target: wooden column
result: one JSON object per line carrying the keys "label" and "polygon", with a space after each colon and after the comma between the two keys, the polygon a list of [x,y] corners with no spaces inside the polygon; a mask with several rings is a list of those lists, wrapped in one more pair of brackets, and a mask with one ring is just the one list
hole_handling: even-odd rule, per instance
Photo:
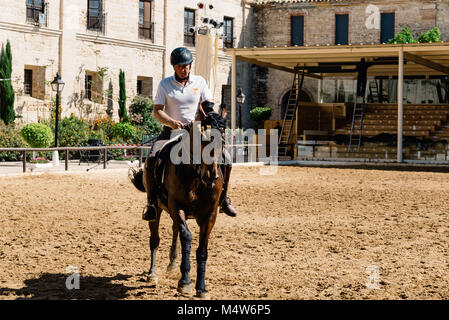
{"label": "wooden column", "polygon": [[397,162],[403,162],[403,92],[404,70],[404,54],[403,47],[401,47],[399,53],[399,57],[398,84],[397,86],[398,90],[397,94],[398,104],[398,121],[397,142]]}

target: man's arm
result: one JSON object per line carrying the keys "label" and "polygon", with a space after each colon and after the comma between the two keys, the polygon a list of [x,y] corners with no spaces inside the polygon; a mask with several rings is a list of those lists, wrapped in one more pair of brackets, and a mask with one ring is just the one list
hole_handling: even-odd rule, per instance
{"label": "man's arm", "polygon": [[154,107],[153,113],[156,119],[160,121],[163,124],[172,128],[173,129],[182,129],[184,126],[182,122],[175,120],[168,115],[164,110],[164,105],[155,104]]}

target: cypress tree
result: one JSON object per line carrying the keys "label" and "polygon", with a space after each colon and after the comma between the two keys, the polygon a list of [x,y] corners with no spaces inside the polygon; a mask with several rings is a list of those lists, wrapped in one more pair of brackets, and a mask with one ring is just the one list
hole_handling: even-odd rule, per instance
{"label": "cypress tree", "polygon": [[122,69],[120,69],[119,78],[119,114],[120,122],[129,122],[129,120],[126,108],[126,92],[125,79],[125,75]]}
{"label": "cypress tree", "polygon": [[0,118],[7,124],[13,123],[16,117],[14,107],[15,94],[12,85],[11,77],[12,73],[12,58],[11,47],[8,39],[6,47],[6,51],[2,46],[0,61],[0,79],[4,79],[0,83]]}

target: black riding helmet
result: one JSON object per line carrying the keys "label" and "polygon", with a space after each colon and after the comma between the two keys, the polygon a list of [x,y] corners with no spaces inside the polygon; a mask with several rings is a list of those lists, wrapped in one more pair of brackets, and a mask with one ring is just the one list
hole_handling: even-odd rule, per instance
{"label": "black riding helmet", "polygon": [[191,64],[193,60],[193,57],[191,51],[184,47],[178,47],[172,51],[170,58],[170,61],[173,66],[176,65],[184,65]]}

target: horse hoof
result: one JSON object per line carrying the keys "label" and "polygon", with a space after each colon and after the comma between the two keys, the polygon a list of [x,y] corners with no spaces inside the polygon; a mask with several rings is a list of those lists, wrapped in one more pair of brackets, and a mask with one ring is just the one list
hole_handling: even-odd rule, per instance
{"label": "horse hoof", "polygon": [[176,265],[174,262],[173,264],[169,264],[167,267],[167,272],[170,272],[176,269]]}
{"label": "horse hoof", "polygon": [[200,299],[204,299],[206,300],[210,299],[210,296],[208,291],[197,291],[196,293],[196,297]]}
{"label": "horse hoof", "polygon": [[186,283],[179,283],[178,286],[177,290],[180,294],[185,295],[190,294],[192,289],[192,284],[190,283],[184,284]]}
{"label": "horse hoof", "polygon": [[151,283],[149,284],[152,285],[157,285],[158,283],[158,277],[156,275],[152,274],[151,274],[147,276],[147,282]]}

